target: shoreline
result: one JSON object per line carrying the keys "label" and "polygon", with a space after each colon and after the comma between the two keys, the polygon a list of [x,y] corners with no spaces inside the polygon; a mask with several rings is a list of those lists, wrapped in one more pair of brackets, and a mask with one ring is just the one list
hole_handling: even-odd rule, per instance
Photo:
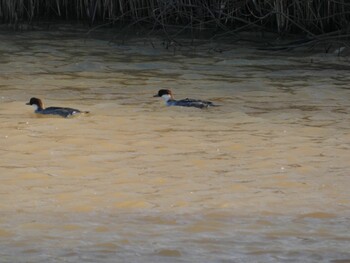
{"label": "shoreline", "polygon": [[98,38],[109,41],[113,44],[126,44],[135,39],[143,39],[155,48],[153,41],[162,42],[162,47],[171,51],[176,52],[186,49],[193,52],[199,47],[213,44],[214,47],[208,49],[208,52],[221,53],[226,49],[214,46],[225,46],[229,45],[246,47],[247,46],[258,50],[270,52],[273,55],[281,53],[294,54],[304,53],[313,54],[317,53],[339,57],[350,57],[350,41],[347,40],[341,41],[331,34],[322,38],[312,38],[294,34],[282,37],[275,33],[260,31],[244,31],[235,33],[225,32],[215,34],[211,31],[198,32],[194,34],[187,32],[178,33],[176,29],[165,31],[160,29],[154,30],[148,29],[141,29],[137,27],[132,27],[128,30],[129,25],[124,27],[118,26],[107,27],[103,25],[92,27],[79,22],[73,23],[71,22],[63,23],[59,22],[45,22],[46,24],[40,23],[31,25],[26,23],[19,24],[15,27],[10,24],[0,24],[0,32],[13,33],[40,32],[47,31],[78,35],[87,39],[92,38]]}

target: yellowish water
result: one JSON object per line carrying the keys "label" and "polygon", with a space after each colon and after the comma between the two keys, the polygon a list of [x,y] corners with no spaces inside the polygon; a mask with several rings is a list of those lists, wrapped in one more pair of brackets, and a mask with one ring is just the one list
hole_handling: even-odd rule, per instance
{"label": "yellowish water", "polygon": [[[347,59],[321,54],[274,54],[226,44],[222,53],[209,52],[218,44],[213,43],[190,52],[167,50],[157,41],[131,40],[122,45],[99,38],[86,38],[78,33],[46,32],[4,33],[0,35],[0,180],[0,262],[350,262],[350,224],[350,102],[350,66]],[[26,103],[33,96],[41,98],[47,106],[63,106],[89,110],[90,114],[69,119],[36,116]],[[162,100],[151,97],[161,88],[171,88],[177,98],[191,97],[210,100],[222,106],[204,110],[165,106]]]}

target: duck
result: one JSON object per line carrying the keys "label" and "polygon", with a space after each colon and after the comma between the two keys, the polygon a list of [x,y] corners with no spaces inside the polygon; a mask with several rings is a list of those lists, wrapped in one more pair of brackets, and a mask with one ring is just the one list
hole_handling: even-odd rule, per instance
{"label": "duck", "polygon": [[51,115],[58,115],[65,118],[73,116],[82,113],[89,113],[89,111],[81,111],[77,109],[64,107],[51,107],[45,108],[43,103],[41,99],[34,97],[33,96],[27,104],[26,102],[26,105],[30,105],[34,107],[34,112],[38,114]]}
{"label": "duck", "polygon": [[209,101],[194,99],[187,98],[179,100],[175,100],[175,99],[171,90],[169,89],[160,89],[157,94],[156,94],[152,97],[162,97],[165,102],[166,106],[174,106],[191,107],[200,108],[200,109],[219,106]]}

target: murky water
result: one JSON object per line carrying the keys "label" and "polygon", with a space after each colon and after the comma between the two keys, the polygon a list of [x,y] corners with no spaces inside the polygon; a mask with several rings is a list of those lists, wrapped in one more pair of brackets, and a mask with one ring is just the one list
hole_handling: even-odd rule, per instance
{"label": "murky water", "polygon": [[[156,40],[154,49],[149,41],[131,40],[122,46],[100,38],[85,38],[79,35],[55,32],[29,32],[25,33],[3,33],[0,37],[0,118],[1,122],[0,177],[0,254],[1,262],[350,262],[350,159],[349,155],[350,143],[350,65],[347,59],[321,55],[273,54],[243,47],[226,45],[223,53],[206,52],[213,46],[202,46],[195,52],[167,51]],[[166,107],[162,101],[152,97],[160,88],[172,88],[177,98],[194,97],[210,100],[223,106],[206,110]],[[38,117],[26,103],[32,95],[41,98],[47,106],[66,106],[92,111],[89,115],[70,119]]]}

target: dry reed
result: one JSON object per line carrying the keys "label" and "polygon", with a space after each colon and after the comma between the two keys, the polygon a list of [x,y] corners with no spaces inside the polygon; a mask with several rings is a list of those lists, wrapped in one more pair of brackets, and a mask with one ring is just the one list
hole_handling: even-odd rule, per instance
{"label": "dry reed", "polygon": [[282,34],[295,33],[302,33],[314,37],[318,35],[333,32],[339,36],[347,36],[350,28],[350,3],[346,0],[220,0],[74,0],[0,0],[0,22],[15,25],[21,23],[31,23],[45,21],[71,20],[88,23],[92,25],[105,24],[111,25],[116,24],[127,24],[147,26],[151,29],[160,28],[164,30],[171,26],[180,28],[180,30],[198,30],[237,31],[241,30],[262,29]]}

